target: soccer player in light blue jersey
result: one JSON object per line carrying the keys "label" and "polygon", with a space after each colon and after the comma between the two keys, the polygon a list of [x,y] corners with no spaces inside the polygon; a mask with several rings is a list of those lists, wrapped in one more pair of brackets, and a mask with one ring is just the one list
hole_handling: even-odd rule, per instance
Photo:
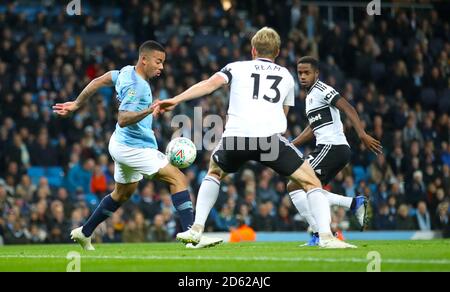
{"label": "soccer player in light blue jersey", "polygon": [[[86,250],[94,250],[91,241],[91,236],[96,227],[110,216],[136,191],[139,181],[144,178],[155,178],[167,183],[172,194],[172,201],[178,213],[183,230],[187,230],[193,223],[193,208],[189,193],[186,177],[180,170],[169,163],[165,155],[158,150],[157,142],[152,128],[153,110],[151,106],[153,98],[149,83],[150,79],[160,76],[166,56],[163,46],[155,41],[147,41],[139,47],[139,60],[135,66],[126,66],[119,70],[110,71],[91,81],[74,101],[54,105],[53,109],[56,114],[64,117],[77,110],[96,92],[103,87],[114,86],[120,103],[117,124],[109,143],[109,151],[115,163],[114,178],[116,183],[114,191],[103,198],[99,205],[83,226],[72,230],[71,238],[76,241]],[[221,239],[204,237],[200,245],[208,246],[220,243]]]}

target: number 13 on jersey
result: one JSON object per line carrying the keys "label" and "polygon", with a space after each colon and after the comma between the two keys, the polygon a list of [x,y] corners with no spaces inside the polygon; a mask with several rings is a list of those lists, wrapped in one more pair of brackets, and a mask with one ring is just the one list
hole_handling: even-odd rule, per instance
{"label": "number 13 on jersey", "polygon": [[[268,80],[273,80],[272,87],[271,85],[270,89],[275,91],[276,94],[274,98],[271,98],[265,95],[264,94],[263,99],[271,103],[276,103],[280,101],[280,91],[278,88],[278,86],[282,80],[282,77],[275,75],[269,75],[265,78]],[[255,79],[254,80],[254,85],[253,96],[252,94],[253,99],[258,99],[259,97],[259,93],[260,81],[261,77],[260,74],[254,73],[250,76]]]}

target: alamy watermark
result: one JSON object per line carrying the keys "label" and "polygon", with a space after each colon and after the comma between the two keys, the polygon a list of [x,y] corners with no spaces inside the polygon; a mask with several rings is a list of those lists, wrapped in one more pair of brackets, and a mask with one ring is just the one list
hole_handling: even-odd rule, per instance
{"label": "alamy watermark", "polygon": [[[171,139],[182,136],[192,140],[198,150],[204,150],[211,151],[215,150],[238,151],[254,151],[258,150],[260,153],[260,161],[274,161],[278,159],[280,148],[280,140],[284,143],[289,143],[286,139],[277,135],[266,137],[251,138],[239,137],[229,138],[221,140],[224,128],[224,122],[220,115],[210,114],[203,117],[203,112],[201,107],[195,107],[193,120],[188,116],[183,114],[175,115],[171,121],[171,127],[175,129]],[[223,144],[218,141],[225,141]]]}
{"label": "alamy watermark", "polygon": [[66,258],[69,262],[66,267],[66,272],[80,272],[81,270],[81,256],[79,252],[73,251],[71,251],[67,253]]}
{"label": "alamy watermark", "polygon": [[381,272],[381,256],[379,252],[375,251],[371,251],[367,254],[366,259],[370,261],[369,262],[366,269],[367,272]]}
{"label": "alamy watermark", "polygon": [[71,0],[66,7],[66,13],[71,16],[76,15],[81,15],[81,0]]}
{"label": "alamy watermark", "polygon": [[375,15],[381,15],[381,0],[374,0],[370,2],[369,2],[366,8],[366,10],[367,14],[372,16]]}

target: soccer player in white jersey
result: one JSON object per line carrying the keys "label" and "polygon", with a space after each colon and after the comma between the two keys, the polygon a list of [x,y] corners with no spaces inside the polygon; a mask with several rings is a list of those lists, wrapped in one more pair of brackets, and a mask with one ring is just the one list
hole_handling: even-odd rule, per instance
{"label": "soccer player in white jersey", "polygon": [[281,175],[288,177],[306,189],[312,213],[319,225],[320,245],[326,248],[350,248],[355,246],[336,240],[332,235],[329,222],[330,212],[329,204],[319,181],[309,163],[301,158],[301,153],[280,134],[286,132],[287,124],[286,116],[289,106],[294,106],[294,91],[295,81],[287,69],[274,63],[280,49],[280,37],[275,30],[265,27],[258,31],[251,40],[253,60],[249,61],[236,62],[229,64],[208,79],[194,85],[176,97],[155,103],[154,107],[163,112],[173,109],[178,103],[206,95],[225,85],[230,85],[230,97],[227,122],[221,140],[211,156],[208,173],[201,185],[197,200],[195,221],[193,226],[188,231],[177,234],[177,239],[186,243],[190,242],[197,243],[200,239],[209,213],[218,197],[220,182],[227,174],[236,172],[246,161],[253,160],[271,168]]}
{"label": "soccer player in white jersey", "polygon": [[[319,80],[318,60],[310,56],[301,57],[297,64],[298,76],[302,89],[306,90],[307,94],[305,101],[306,105],[306,113],[309,123],[302,133],[291,142],[296,146],[300,146],[316,137],[316,148],[307,159],[324,186],[333,178],[350,162],[351,151],[344,133],[339,110],[343,111],[350,120],[358,135],[367,148],[377,154],[382,153],[381,143],[366,133],[356,111],[335,89]],[[313,236],[306,246],[313,246],[318,245],[319,241],[318,227],[314,218],[311,214],[310,209],[305,191],[293,182],[288,182],[288,189],[291,199],[301,215],[306,219],[313,232]],[[347,197],[327,192],[326,195],[331,205],[341,206],[351,210],[356,215],[362,231],[366,220],[367,202],[365,196],[358,196],[354,198]]]}
{"label": "soccer player in white jersey", "polygon": [[[91,241],[91,236],[96,227],[110,216],[136,191],[139,181],[144,178],[155,178],[167,183],[172,194],[171,198],[179,216],[183,231],[193,224],[193,208],[185,176],[180,170],[169,163],[164,154],[158,151],[157,141],[152,129],[152,110],[151,106],[153,99],[149,80],[159,76],[162,72],[165,59],[165,52],[163,47],[155,41],[147,41],[139,47],[139,60],[135,66],[126,66],[119,70],[110,71],[90,82],[75,101],[57,104],[53,108],[55,113],[61,116],[66,116],[77,110],[96,92],[101,88],[115,86],[119,103],[118,122],[109,143],[109,151],[115,163],[114,177],[115,181],[115,189],[111,194],[104,197],[94,212],[83,226],[72,230],[71,238],[76,241],[86,250],[94,250]],[[223,240],[202,237],[199,246],[207,246],[219,243]]]}

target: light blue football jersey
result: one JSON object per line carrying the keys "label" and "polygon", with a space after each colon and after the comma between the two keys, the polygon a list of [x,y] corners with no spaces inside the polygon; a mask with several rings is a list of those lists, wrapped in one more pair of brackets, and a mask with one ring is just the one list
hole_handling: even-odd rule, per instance
{"label": "light blue football jersey", "polygon": [[[120,102],[119,111],[124,111],[139,112],[149,107],[153,101],[151,89],[149,83],[140,76],[137,73],[134,66],[127,66],[118,71],[119,70],[112,71],[112,78],[117,94],[117,98]],[[152,123],[153,119],[152,115],[148,115],[147,117],[135,124],[121,128],[118,123],[116,124],[115,137],[118,142],[134,148],[158,148],[156,139],[152,127]]]}

